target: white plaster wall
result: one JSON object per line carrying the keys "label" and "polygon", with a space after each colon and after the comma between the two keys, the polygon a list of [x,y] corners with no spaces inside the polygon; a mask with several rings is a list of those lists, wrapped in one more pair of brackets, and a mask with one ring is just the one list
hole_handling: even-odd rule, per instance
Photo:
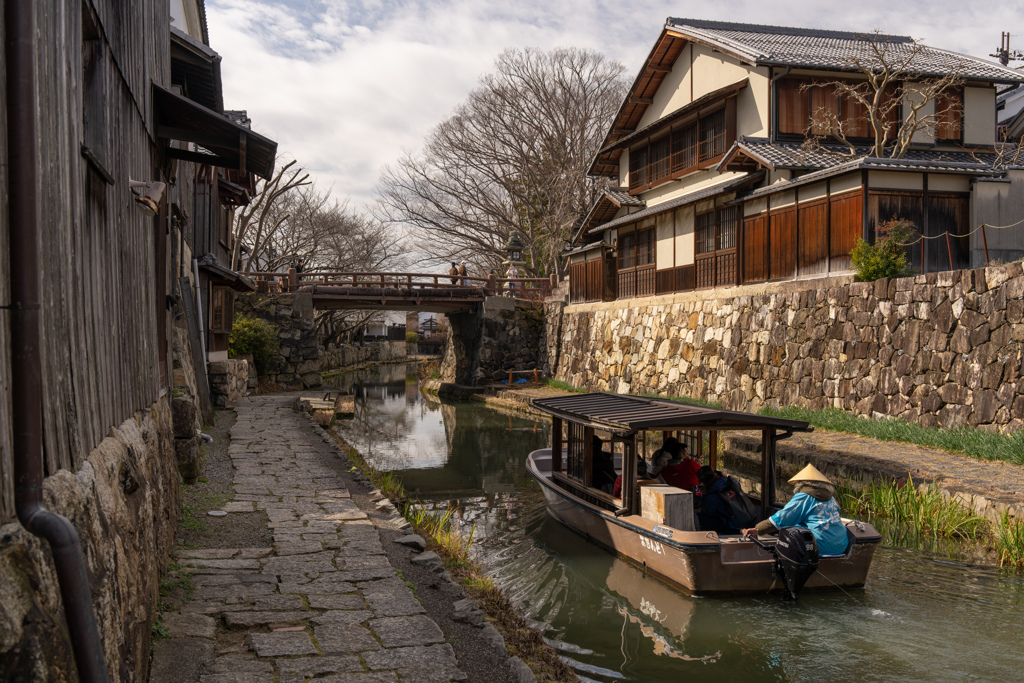
{"label": "white plaster wall", "polygon": [[862,177],[860,172],[855,172],[831,179],[831,192],[833,195],[850,190],[859,189],[862,185]]}
{"label": "white plaster wall", "polygon": [[995,88],[964,87],[964,144],[993,144],[995,140],[996,110]]}
{"label": "white plaster wall", "polygon": [[[729,56],[714,52],[710,48],[690,43],[679,55],[670,73],[666,76],[641,120],[639,126],[643,127],[709,93],[746,78],[750,78],[749,87],[740,93],[737,103],[737,130],[739,135],[768,136],[768,68],[748,66]],[[691,54],[693,62],[692,74],[690,68]]]}
{"label": "white plaster wall", "polygon": [[888,188],[886,189],[919,190],[923,190],[923,174],[917,173],[905,173],[882,171],[869,171],[868,180],[870,189]]}
{"label": "white plaster wall", "polygon": [[676,266],[694,264],[694,225],[695,207],[689,206],[676,210]]}
{"label": "white plaster wall", "polygon": [[675,211],[662,214],[656,217],[656,268],[660,270],[675,267],[675,248],[674,229]]}
{"label": "white plaster wall", "polygon": [[[1024,218],[1024,171],[1009,170],[1006,178],[993,181],[980,180],[974,184],[970,205],[971,225],[972,230],[984,222],[987,226],[1010,226]],[[1007,262],[1024,257],[1024,224],[1002,229],[986,227],[984,238],[987,242],[990,258]],[[972,267],[984,266],[984,243],[982,234],[980,230],[971,235]]]}
{"label": "white plaster wall", "polygon": [[767,210],[768,204],[767,198],[760,198],[752,201],[745,202],[743,205],[744,211],[744,216],[755,216]]}
{"label": "white plaster wall", "polygon": [[821,182],[799,188],[799,195],[800,201],[809,201],[820,198],[826,197],[828,193],[828,189],[825,182]]}
{"label": "white plaster wall", "polygon": [[186,0],[170,0],[170,10],[171,20],[174,27],[186,33],[191,37],[201,42],[202,40],[202,29],[197,5],[193,2]]}
{"label": "white plaster wall", "polygon": [[943,174],[928,174],[928,183],[929,191],[962,192],[970,192],[970,178],[963,176],[959,176]]}
{"label": "white plaster wall", "polygon": [[777,193],[771,196],[770,199],[771,209],[780,208],[792,205],[796,203],[796,194],[794,190],[790,190]]}
{"label": "white plaster wall", "polygon": [[620,155],[619,180],[619,186],[628,188],[629,184],[629,149],[624,149]]}
{"label": "white plaster wall", "polygon": [[711,169],[706,169],[657,187],[641,194],[648,207],[650,207],[695,191],[715,185],[729,182],[742,176],[742,173],[734,172],[719,173]]}

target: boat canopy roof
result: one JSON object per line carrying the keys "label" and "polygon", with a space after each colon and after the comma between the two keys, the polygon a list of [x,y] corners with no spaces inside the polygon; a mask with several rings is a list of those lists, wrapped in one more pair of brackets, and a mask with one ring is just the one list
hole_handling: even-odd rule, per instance
{"label": "boat canopy roof", "polygon": [[726,430],[730,429],[743,430],[778,429],[790,432],[811,432],[814,428],[806,422],[690,404],[662,398],[652,398],[599,392],[535,399],[531,403],[539,410],[566,420],[619,432],[645,430]]}

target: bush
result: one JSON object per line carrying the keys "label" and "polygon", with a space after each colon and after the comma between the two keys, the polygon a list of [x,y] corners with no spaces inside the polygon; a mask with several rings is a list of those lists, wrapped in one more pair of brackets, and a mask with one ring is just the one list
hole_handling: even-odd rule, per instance
{"label": "bush", "polygon": [[272,367],[280,349],[277,337],[277,326],[270,322],[256,317],[238,313],[234,319],[231,333],[229,339],[229,356],[235,357],[252,354],[257,372],[262,374]]}
{"label": "bush", "polygon": [[406,332],[406,338],[405,336],[406,343],[413,344],[418,344],[419,336],[417,332]]}
{"label": "bush", "polygon": [[904,277],[911,274],[906,254],[906,245],[916,240],[919,235],[912,222],[897,218],[877,225],[875,244],[870,244],[859,238],[851,253],[852,262],[858,280],[868,282],[883,278]]}

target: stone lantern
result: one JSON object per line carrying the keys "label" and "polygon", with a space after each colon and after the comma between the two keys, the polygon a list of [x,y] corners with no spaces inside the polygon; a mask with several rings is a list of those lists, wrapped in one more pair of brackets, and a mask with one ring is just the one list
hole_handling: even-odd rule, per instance
{"label": "stone lantern", "polygon": [[518,231],[512,231],[507,244],[504,248],[508,257],[503,262],[506,266],[510,265],[514,265],[518,268],[525,265],[525,261],[522,258],[523,251],[526,247],[522,242]]}

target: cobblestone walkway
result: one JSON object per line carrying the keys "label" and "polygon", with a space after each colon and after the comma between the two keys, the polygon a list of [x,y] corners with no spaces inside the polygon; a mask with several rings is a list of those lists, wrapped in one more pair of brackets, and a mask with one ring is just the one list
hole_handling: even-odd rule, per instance
{"label": "cobblestone walkway", "polygon": [[184,612],[166,619],[172,631],[215,640],[214,659],[200,671],[200,683],[257,683],[312,678],[333,683],[439,682],[465,679],[451,646],[387,559],[377,529],[354,502],[324,448],[323,439],[305,416],[292,411],[289,397],[256,397],[237,401],[237,421],[231,432],[230,456],[234,466],[235,500],[224,507],[229,514],[265,509],[273,535],[273,547],[190,551],[179,553],[179,563],[191,568],[194,596]]}

